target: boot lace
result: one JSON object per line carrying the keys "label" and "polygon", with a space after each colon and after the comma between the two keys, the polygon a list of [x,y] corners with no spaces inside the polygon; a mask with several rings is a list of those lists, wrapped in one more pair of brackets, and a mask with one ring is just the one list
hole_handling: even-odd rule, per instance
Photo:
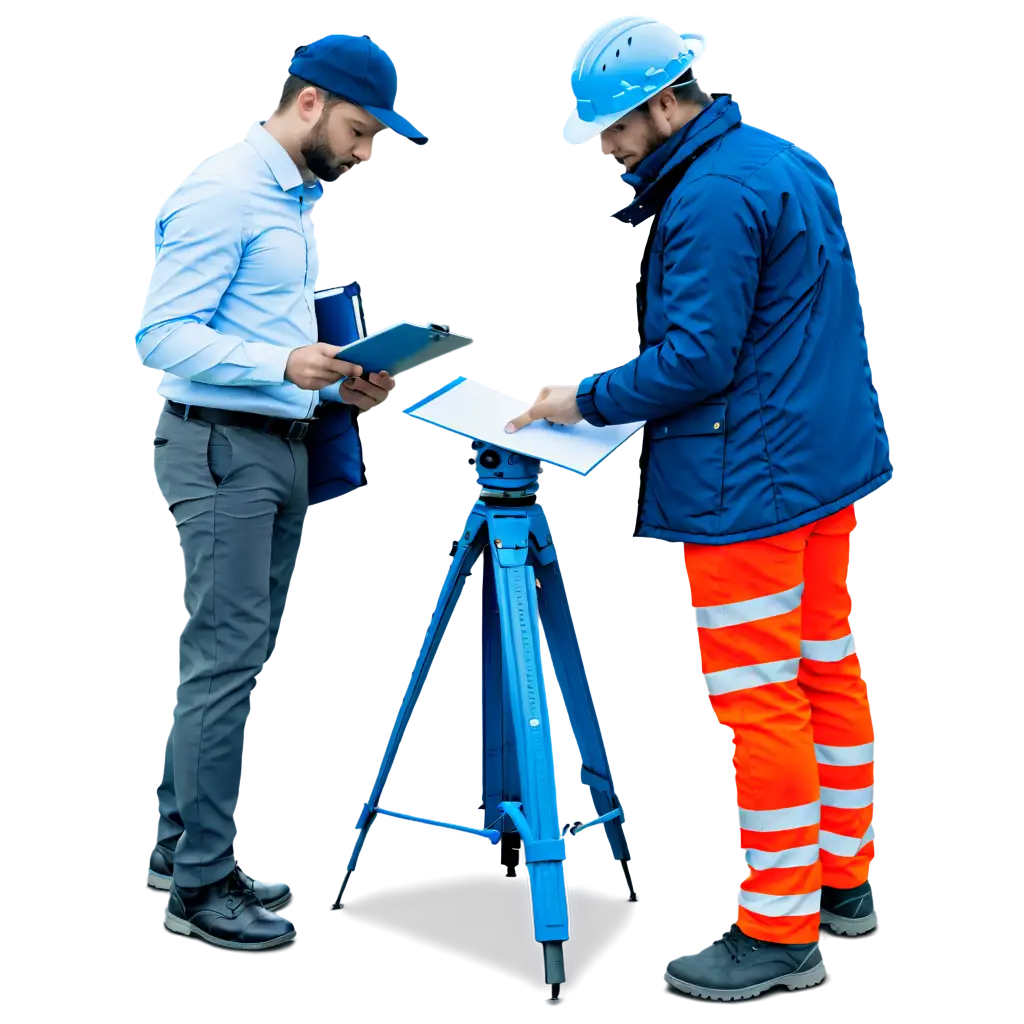
{"label": "boot lace", "polygon": [[721,939],[715,941],[715,945],[722,944],[734,962],[739,963],[742,957],[749,952],[758,950],[760,946],[758,941],[746,935],[734,923],[729,932],[725,933]]}

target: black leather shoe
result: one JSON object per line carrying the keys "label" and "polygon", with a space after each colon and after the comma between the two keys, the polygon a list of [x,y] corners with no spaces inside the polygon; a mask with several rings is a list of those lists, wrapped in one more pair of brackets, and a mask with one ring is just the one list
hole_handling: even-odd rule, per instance
{"label": "black leather shoe", "polygon": [[[283,883],[266,884],[255,880],[241,872],[236,862],[235,868],[242,883],[253,892],[267,910],[272,910],[284,905],[291,897],[290,887]],[[157,845],[151,855],[148,879],[148,886],[161,890],[169,890],[172,884],[173,872],[173,851]]]}
{"label": "black leather shoe", "polygon": [[184,935],[195,935],[215,945],[239,950],[261,950],[282,944],[294,939],[296,933],[291,923],[265,908],[250,887],[245,884],[236,867],[228,876],[214,883],[196,888],[179,887],[172,883],[169,901],[165,916],[165,925],[170,931]]}
{"label": "black leather shoe", "polygon": [[155,846],[150,856],[150,863],[142,877],[147,886],[151,886],[155,889],[170,889],[174,879],[174,854],[160,846]]}

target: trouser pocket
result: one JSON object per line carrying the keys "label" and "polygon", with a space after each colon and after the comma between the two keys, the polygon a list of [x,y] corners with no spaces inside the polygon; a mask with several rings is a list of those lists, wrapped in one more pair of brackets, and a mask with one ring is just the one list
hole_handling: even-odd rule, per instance
{"label": "trouser pocket", "polygon": [[219,487],[231,470],[233,458],[233,451],[231,441],[226,428],[220,425],[212,424],[210,430],[207,446],[207,464],[210,475],[215,485]]}

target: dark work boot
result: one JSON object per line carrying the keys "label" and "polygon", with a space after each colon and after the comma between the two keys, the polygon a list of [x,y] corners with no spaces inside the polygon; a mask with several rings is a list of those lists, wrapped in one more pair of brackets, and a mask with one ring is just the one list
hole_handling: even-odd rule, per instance
{"label": "dark work boot", "polygon": [[170,931],[184,935],[196,935],[213,944],[234,949],[255,950],[273,947],[292,940],[296,934],[291,923],[266,909],[235,868],[228,876],[214,883],[195,888],[172,886],[164,924]]}
{"label": "dark work boot", "polygon": [[675,959],[668,966],[665,980],[673,987],[687,994],[714,1000],[736,1000],[754,997],[776,986],[785,985],[791,990],[813,986],[825,979],[825,969],[817,943],[797,944],[774,943],[749,937],[734,924],[728,933],[700,953]]}
{"label": "dark work boot", "polygon": [[856,936],[872,931],[877,925],[877,918],[873,906],[873,899],[870,883],[866,882],[854,888],[838,888],[822,886],[820,913],[821,924],[828,927],[834,932],[841,935]]}
{"label": "dark work boot", "polygon": [[[236,862],[236,870],[243,885],[252,890],[266,909],[272,910],[284,905],[291,897],[290,887],[283,883],[261,883],[242,873]],[[173,872],[173,851],[158,845],[154,849],[151,855],[148,880],[148,886],[166,891],[171,888]]]}

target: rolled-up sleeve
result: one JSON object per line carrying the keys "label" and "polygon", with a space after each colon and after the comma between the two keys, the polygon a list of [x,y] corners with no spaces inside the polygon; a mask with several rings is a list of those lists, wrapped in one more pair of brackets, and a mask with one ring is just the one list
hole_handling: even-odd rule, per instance
{"label": "rolled-up sleeve", "polygon": [[208,325],[242,260],[248,216],[245,195],[225,181],[201,178],[184,184],[166,204],[156,227],[156,261],[136,342],[138,354],[143,364],[192,381],[223,386],[282,383],[289,350],[273,344],[216,330]]}

